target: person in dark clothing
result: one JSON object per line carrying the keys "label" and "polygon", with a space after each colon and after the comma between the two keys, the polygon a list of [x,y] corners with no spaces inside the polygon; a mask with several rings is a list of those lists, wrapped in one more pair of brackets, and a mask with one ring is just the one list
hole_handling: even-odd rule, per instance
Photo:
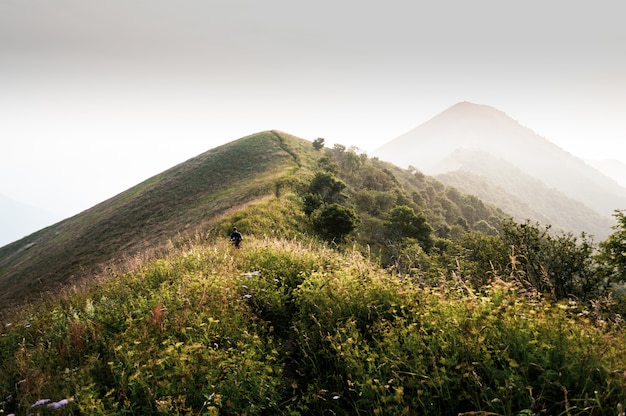
{"label": "person in dark clothing", "polygon": [[237,227],[233,227],[233,229],[231,233],[230,234],[230,239],[233,244],[235,247],[239,247],[240,243],[242,239],[242,234],[238,231]]}

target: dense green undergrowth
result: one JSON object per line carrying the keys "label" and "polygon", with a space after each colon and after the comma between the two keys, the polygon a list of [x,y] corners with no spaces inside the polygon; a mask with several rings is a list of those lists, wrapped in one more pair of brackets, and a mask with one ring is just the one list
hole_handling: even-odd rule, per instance
{"label": "dense green undergrowth", "polygon": [[[54,414],[333,415],[440,415],[618,414],[621,404],[626,404],[626,358],[623,347],[626,340],[619,318],[609,320],[590,304],[551,301],[503,276],[495,276],[480,290],[470,288],[452,272],[427,285],[417,279],[401,277],[379,268],[356,251],[338,251],[321,244],[259,236],[245,238],[243,248],[238,250],[221,241],[197,240],[158,260],[138,265],[134,271],[104,277],[98,282],[16,315],[0,329],[0,414]],[[70,401],[58,410],[31,406],[41,399]]]}

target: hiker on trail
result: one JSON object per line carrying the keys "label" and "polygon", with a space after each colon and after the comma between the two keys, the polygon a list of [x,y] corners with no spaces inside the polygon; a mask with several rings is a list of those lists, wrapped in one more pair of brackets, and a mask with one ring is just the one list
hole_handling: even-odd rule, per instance
{"label": "hiker on trail", "polygon": [[242,239],[242,235],[237,229],[237,227],[233,227],[233,229],[231,233],[230,234],[230,239],[233,244],[235,247],[239,247],[240,243]]}

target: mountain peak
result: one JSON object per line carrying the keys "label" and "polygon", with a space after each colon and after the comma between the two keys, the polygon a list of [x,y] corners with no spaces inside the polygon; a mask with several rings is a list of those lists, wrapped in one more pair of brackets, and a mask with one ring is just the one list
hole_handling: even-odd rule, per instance
{"label": "mountain peak", "polygon": [[465,128],[476,129],[484,129],[493,130],[495,125],[504,126],[509,129],[525,129],[515,120],[502,111],[491,106],[464,101],[456,104],[450,107],[431,119],[428,123],[436,121],[446,123],[462,124]]}
{"label": "mountain peak", "polygon": [[568,197],[583,203],[603,216],[610,217],[614,210],[626,206],[626,192],[613,181],[585,163],[516,121],[501,111],[489,106],[463,101],[450,107],[424,123],[391,141],[373,152],[374,156],[403,167],[413,166],[430,176],[449,172],[461,166],[476,164],[472,159],[461,160],[454,154],[459,150],[469,150],[466,155],[476,151],[488,153],[494,158],[503,160],[518,168],[526,174],[541,181],[547,186],[561,192]]}
{"label": "mountain peak", "polygon": [[502,112],[492,107],[487,105],[474,103],[467,101],[462,101],[458,103],[453,105],[443,112],[452,111],[477,111],[481,110],[485,111],[486,110],[491,111]]}
{"label": "mountain peak", "polygon": [[[443,173],[438,165],[458,148],[476,150],[497,147],[502,152],[507,152],[514,148],[526,148],[531,141],[536,146],[543,147],[553,145],[535,134],[529,129],[522,126],[503,112],[491,106],[463,101],[450,107],[424,123],[391,141],[374,151],[374,155],[382,159],[404,167],[412,165],[429,174]],[[398,151],[403,148],[408,149],[415,148],[420,150],[419,154],[415,152]]]}

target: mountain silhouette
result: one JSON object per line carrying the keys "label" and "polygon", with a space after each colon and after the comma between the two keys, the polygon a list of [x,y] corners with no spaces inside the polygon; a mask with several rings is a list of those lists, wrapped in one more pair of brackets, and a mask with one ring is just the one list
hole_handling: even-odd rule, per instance
{"label": "mountain silhouette", "polygon": [[[580,159],[575,157],[493,107],[465,102],[460,102],[419,126],[376,149],[372,155],[404,167],[411,165],[430,175],[442,174],[461,170],[479,175],[496,186],[502,187],[510,194],[518,197],[534,210],[540,212],[543,218],[568,218],[560,224],[577,223],[579,227],[564,226],[571,231],[584,230],[601,238],[610,232],[611,216],[614,211],[626,207],[626,189]],[[524,197],[528,192],[511,186],[503,187],[503,182],[511,179],[516,174],[518,185],[523,176],[527,177],[524,182],[540,181],[547,189],[555,190],[553,197],[561,201],[541,208],[538,201]],[[462,185],[459,173],[453,184],[466,192],[469,188]],[[495,165],[505,163],[509,168],[495,169]],[[572,200],[583,204],[591,210],[583,210]],[[476,160],[477,151],[483,156]],[[529,214],[528,219],[538,220]],[[575,207],[571,213],[569,206]],[[592,209],[597,215],[590,214]],[[598,215],[604,218],[599,220]]]}

